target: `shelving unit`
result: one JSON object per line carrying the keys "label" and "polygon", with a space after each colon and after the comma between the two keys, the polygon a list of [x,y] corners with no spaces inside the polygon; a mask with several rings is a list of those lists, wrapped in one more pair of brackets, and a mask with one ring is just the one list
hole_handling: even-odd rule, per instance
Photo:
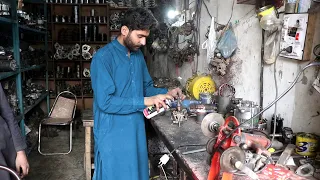
{"label": "shelving unit", "polygon": [[[117,8],[111,7],[107,4],[74,4],[52,3],[48,3],[48,8],[51,13],[47,16],[49,17],[48,22],[49,31],[51,30],[51,38],[49,42],[51,49],[53,55],[55,52],[54,45],[57,41],[61,45],[69,46],[77,44],[81,47],[85,44],[89,45],[93,47],[98,46],[102,47],[111,41],[111,36],[118,34],[119,30],[110,30],[110,16],[113,12],[120,11],[124,11],[129,8]],[[80,54],[78,59],[71,60],[65,59],[55,59],[52,57],[49,61],[51,69],[53,76],[49,78],[50,85],[49,89],[55,90],[55,94],[50,96],[52,102],[56,96],[60,92],[57,92],[57,87],[59,83],[76,84],[81,84],[81,94],[78,98],[78,109],[92,109],[93,94],[84,94],[84,84],[89,82],[91,79],[83,76],[83,72],[84,68],[90,68],[91,60],[84,60]],[[71,67],[77,64],[81,65],[80,66],[80,78],[56,78],[56,69],[57,65]],[[107,37],[104,41],[92,41],[84,41],[84,35],[83,30],[84,26],[97,26],[98,32],[101,33],[105,33]],[[63,28],[77,29],[78,33],[77,41],[73,40],[65,40],[59,41],[58,36],[59,30]],[[62,16],[73,16],[72,11],[74,7],[78,8],[78,22],[73,21],[57,22],[55,20],[55,15]],[[98,22],[98,21],[90,23],[91,22],[86,22],[81,18],[84,16],[90,16],[91,9],[95,9],[96,16],[105,16],[105,21]],[[64,18],[68,19],[67,17]]]}
{"label": "shelving unit", "polygon": [[[26,25],[22,25],[18,23],[17,6],[17,1],[10,1],[11,17],[0,17],[0,24],[10,27],[12,33],[13,47],[13,51],[14,59],[17,65],[17,70],[10,72],[0,72],[0,80],[9,80],[14,78],[16,85],[16,94],[19,104],[20,114],[16,116],[16,120],[18,121],[23,135],[25,136],[25,115],[31,111],[35,107],[46,99],[47,101],[46,105],[49,112],[48,79],[48,72],[46,67],[48,62],[47,55],[48,53],[47,31],[33,28]],[[46,64],[37,64],[26,67],[22,67],[21,63],[20,50],[20,32],[32,33],[36,36],[44,36],[44,42],[43,40],[45,50],[45,54]],[[22,77],[24,73],[36,70],[40,70],[41,69],[46,69],[46,78],[44,78],[46,90],[31,106],[27,107],[23,107],[23,100]],[[39,0],[25,0],[25,3],[31,3],[35,2],[39,4],[36,5],[42,5],[44,11],[43,13],[46,17],[47,11],[47,6],[45,1]]]}

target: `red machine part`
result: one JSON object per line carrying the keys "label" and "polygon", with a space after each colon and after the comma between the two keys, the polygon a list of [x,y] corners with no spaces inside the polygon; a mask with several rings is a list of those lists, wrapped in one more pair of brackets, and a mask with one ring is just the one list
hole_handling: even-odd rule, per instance
{"label": "red machine part", "polygon": [[[228,149],[229,147],[238,146],[241,144],[244,144],[249,147],[253,149],[259,154],[264,154],[270,156],[270,154],[267,150],[271,143],[269,139],[264,136],[256,135],[254,134],[242,133],[239,127],[234,133],[229,136],[220,146],[221,149],[224,150]],[[213,148],[217,150],[216,151],[213,156],[211,160],[211,165],[208,177],[208,180],[213,180],[218,177],[218,176],[220,172],[220,158],[221,154],[217,149],[222,140],[226,138],[229,133],[233,130],[229,125],[233,122],[233,126],[238,127],[240,123],[239,122],[237,118],[233,116],[229,116],[225,121],[224,125],[219,128],[219,132],[217,140]]]}
{"label": "red machine part", "polygon": [[[230,132],[232,130],[229,126],[230,123],[233,122],[235,126],[239,126],[239,122],[236,117],[232,116],[229,116],[225,121],[224,125],[220,127],[219,132],[219,133],[216,144],[214,145],[214,149],[218,148],[218,147],[222,140],[226,138],[227,135],[223,132],[228,131]],[[211,160],[211,165],[210,170],[208,176],[208,180],[213,180],[219,175],[220,169],[220,157],[221,155],[219,151],[215,152]],[[222,149],[226,149],[230,147],[231,147],[232,139],[233,136],[230,136],[221,146]],[[239,129],[237,129],[234,134],[235,135],[241,136],[241,130]]]}

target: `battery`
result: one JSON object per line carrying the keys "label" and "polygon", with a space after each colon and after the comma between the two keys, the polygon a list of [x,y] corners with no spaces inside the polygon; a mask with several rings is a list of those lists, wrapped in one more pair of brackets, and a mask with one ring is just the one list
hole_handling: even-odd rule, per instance
{"label": "battery", "polygon": [[[156,106],[157,105],[152,105],[154,106],[150,106],[144,109],[143,113],[146,118],[148,119],[152,118],[157,115],[165,111],[165,108],[163,107],[160,108],[158,112]],[[167,104],[167,108],[170,108],[172,101],[168,99],[166,100],[165,101],[166,106]]]}

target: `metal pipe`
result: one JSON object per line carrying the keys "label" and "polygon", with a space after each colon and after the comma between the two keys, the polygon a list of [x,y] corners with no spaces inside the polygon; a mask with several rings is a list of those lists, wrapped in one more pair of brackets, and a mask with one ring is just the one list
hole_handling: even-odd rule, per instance
{"label": "metal pipe", "polygon": [[0,165],[0,170],[4,170],[7,171],[14,176],[17,180],[21,180],[21,179],[16,172],[9,168],[4,166]]}

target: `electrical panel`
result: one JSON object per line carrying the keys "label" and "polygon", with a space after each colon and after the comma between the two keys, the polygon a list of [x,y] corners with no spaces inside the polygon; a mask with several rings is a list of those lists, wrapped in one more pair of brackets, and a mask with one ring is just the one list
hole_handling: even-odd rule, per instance
{"label": "electrical panel", "polygon": [[299,60],[303,60],[303,53],[306,36],[308,19],[308,14],[285,14],[283,20],[283,27],[281,33],[280,49],[282,50],[287,48],[291,46],[292,47],[292,51],[291,52],[283,51],[280,53],[280,56]]}

